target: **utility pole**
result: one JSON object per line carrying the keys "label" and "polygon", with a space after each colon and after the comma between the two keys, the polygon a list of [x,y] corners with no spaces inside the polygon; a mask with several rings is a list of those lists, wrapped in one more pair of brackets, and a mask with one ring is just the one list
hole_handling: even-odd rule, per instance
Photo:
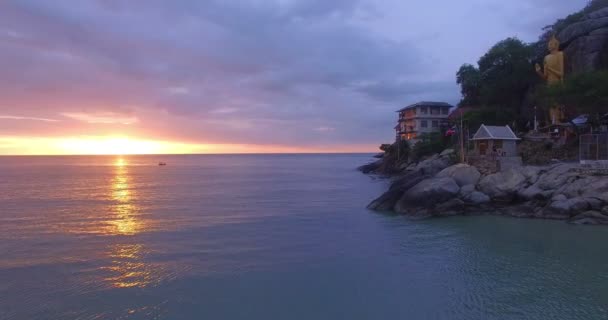
{"label": "utility pole", "polygon": [[537,108],[535,105],[534,110],[534,132],[537,132]]}
{"label": "utility pole", "polygon": [[461,159],[461,163],[465,163],[464,146],[464,140],[463,121],[463,113],[461,109],[460,116],[460,149]]}

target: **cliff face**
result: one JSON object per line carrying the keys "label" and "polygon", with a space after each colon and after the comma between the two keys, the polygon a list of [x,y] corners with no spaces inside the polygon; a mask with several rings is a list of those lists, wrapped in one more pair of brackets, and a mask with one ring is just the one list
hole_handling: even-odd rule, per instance
{"label": "cliff face", "polygon": [[608,68],[608,7],[586,14],[581,21],[579,21],[570,25],[561,31],[557,37],[561,41],[563,50],[566,56],[566,73],[570,73],[588,72],[604,68]]}
{"label": "cliff face", "polygon": [[554,165],[539,167],[525,166],[483,176],[476,168],[465,164],[458,164],[446,168],[436,174],[427,173],[415,168],[408,169],[399,179],[395,180],[387,192],[369,204],[368,209],[380,211],[391,211],[416,218],[439,217],[458,215],[487,214],[546,219],[566,220],[576,224],[608,224],[608,180],[606,171],[581,168],[578,163],[560,163]]}

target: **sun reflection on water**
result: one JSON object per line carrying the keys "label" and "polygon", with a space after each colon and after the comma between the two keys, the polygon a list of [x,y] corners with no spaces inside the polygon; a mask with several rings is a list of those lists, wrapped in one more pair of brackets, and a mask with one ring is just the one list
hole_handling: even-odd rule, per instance
{"label": "sun reflection on water", "polygon": [[116,244],[108,247],[108,255],[111,260],[111,265],[101,268],[109,272],[108,276],[103,279],[113,287],[118,288],[144,287],[159,282],[161,278],[159,274],[160,270],[145,262],[144,257],[146,253],[145,247],[141,244]]}
{"label": "sun reflection on water", "polygon": [[[112,202],[110,209],[111,216],[108,222],[108,227],[104,234],[112,236],[134,236],[146,230],[146,225],[141,218],[141,209],[137,204],[138,194],[133,185],[132,177],[129,173],[129,167],[127,161],[119,157],[114,163],[114,176],[110,185],[110,194]],[[161,278],[159,269],[146,262],[145,257],[148,253],[144,244],[130,242],[108,245],[106,254],[110,261],[110,265],[100,268],[108,274],[104,278],[105,282],[116,288],[144,287],[159,282]]]}
{"label": "sun reflection on water", "polygon": [[119,158],[115,163],[115,175],[111,184],[111,198],[113,202],[111,209],[112,218],[109,222],[110,227],[107,233],[115,235],[135,235],[145,230],[145,225],[139,217],[139,209],[135,203],[137,196],[135,189],[131,187],[131,177],[129,176],[127,163],[123,158]]}

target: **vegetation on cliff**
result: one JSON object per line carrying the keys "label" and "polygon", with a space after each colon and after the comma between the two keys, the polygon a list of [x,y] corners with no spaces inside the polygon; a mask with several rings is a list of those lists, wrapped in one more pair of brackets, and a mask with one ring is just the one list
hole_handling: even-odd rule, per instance
{"label": "vegetation on cliff", "polygon": [[[608,113],[608,44],[608,23],[604,24],[600,19],[608,20],[608,0],[593,0],[584,8],[544,28],[537,42],[525,43],[515,38],[508,38],[499,42],[480,58],[476,65],[463,64],[456,74],[456,81],[460,85],[462,98],[458,106],[472,106],[477,108],[465,115],[465,119],[470,121],[469,125],[475,127],[481,123],[492,124],[511,124],[519,131],[530,129],[534,106],[547,109],[557,104],[566,106],[568,115],[574,117],[579,114]],[[547,53],[547,41],[553,34],[567,38],[567,43],[562,43],[568,62],[565,84],[546,89],[534,70],[534,63],[542,64],[543,58]],[[598,59],[595,52],[589,53],[585,51],[591,46],[587,44],[593,44],[604,58]]]}

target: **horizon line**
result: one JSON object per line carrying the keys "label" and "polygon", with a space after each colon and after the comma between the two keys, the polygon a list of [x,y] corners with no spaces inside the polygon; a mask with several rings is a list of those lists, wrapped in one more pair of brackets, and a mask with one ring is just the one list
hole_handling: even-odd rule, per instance
{"label": "horizon line", "polygon": [[355,151],[351,152],[251,152],[229,153],[153,153],[145,154],[147,153],[135,154],[0,154],[0,157],[40,157],[63,156],[170,156],[181,155],[179,156],[188,155],[306,155],[341,154],[367,154],[382,153],[380,152],[370,151],[368,152]]}

